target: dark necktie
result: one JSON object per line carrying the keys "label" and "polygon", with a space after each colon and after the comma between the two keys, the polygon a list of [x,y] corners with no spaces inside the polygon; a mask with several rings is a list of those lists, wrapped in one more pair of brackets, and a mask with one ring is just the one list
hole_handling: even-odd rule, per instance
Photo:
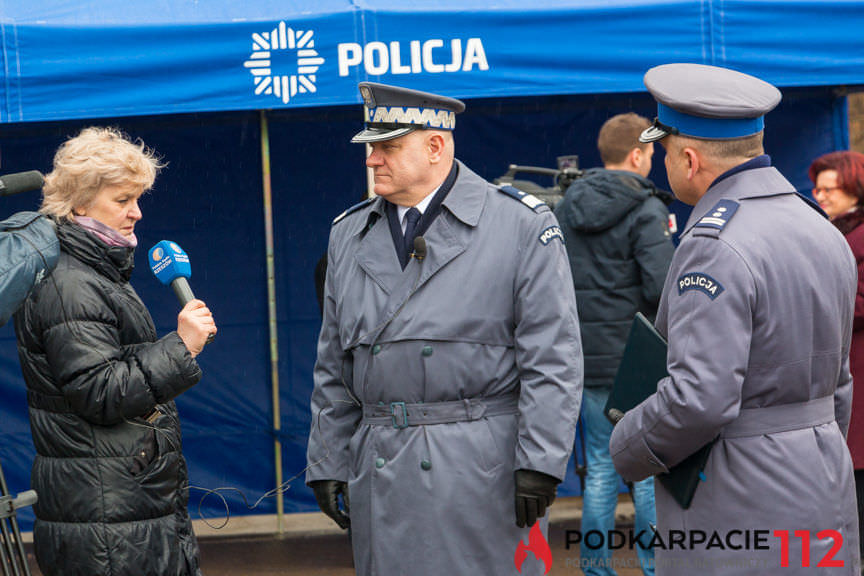
{"label": "dark necktie", "polygon": [[416,207],[412,207],[405,213],[406,225],[404,236],[404,246],[406,254],[410,255],[414,251],[413,247],[413,243],[418,222],[421,218],[421,213]]}

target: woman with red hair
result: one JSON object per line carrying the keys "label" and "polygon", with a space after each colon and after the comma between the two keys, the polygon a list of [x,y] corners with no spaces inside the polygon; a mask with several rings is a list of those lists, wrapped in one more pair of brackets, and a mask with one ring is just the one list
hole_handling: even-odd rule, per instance
{"label": "woman with red hair", "polygon": [[[853,459],[859,518],[859,534],[864,535],[864,224],[864,154],[852,151],[837,151],[820,156],[810,166],[808,172],[810,178],[814,183],[813,196],[835,225],[845,236],[856,259],[858,270],[858,289],[856,298],[852,340],[850,352],[850,368],[853,378],[853,404],[847,442]],[[864,556],[864,536],[859,541]]]}

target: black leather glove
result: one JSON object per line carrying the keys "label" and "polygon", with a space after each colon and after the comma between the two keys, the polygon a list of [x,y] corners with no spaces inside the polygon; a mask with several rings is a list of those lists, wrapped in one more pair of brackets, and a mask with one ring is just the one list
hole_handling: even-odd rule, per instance
{"label": "black leather glove", "polygon": [[[309,486],[313,489],[317,502],[321,510],[335,522],[341,529],[347,529],[350,525],[350,504],[347,486],[345,482],[334,480],[317,480],[309,482]],[[339,494],[342,495],[345,511],[343,512],[339,507],[338,498]]]}
{"label": "black leather glove", "polygon": [[538,518],[542,518],[546,512],[546,508],[554,502],[557,490],[557,486],[560,482],[557,478],[534,470],[521,469],[515,471],[515,499],[516,521],[517,526],[521,528],[533,526]]}

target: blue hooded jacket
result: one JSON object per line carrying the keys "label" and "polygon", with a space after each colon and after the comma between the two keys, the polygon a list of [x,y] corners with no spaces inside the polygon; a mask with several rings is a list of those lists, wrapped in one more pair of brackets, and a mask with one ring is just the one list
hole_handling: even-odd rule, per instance
{"label": "blue hooded jacket", "polygon": [[5,324],[29,294],[34,285],[55,268],[59,254],[59,245],[53,224],[50,220],[35,212],[18,212],[0,223],[0,325]]}

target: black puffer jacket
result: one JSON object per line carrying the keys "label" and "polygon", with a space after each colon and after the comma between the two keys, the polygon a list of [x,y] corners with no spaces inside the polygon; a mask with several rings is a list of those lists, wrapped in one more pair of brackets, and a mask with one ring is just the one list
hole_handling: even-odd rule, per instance
{"label": "black puffer jacket", "polygon": [[631,172],[592,168],[572,184],[555,210],[566,242],[577,299],[584,355],[585,377],[584,385],[588,387],[611,386],[618,368],[631,323],[636,313],[640,311],[650,318],[654,318],[674,249],[669,230],[667,205],[673,198],[669,193],[656,188],[651,181]]}
{"label": "black puffer jacket", "polygon": [[[133,249],[108,246],[76,224],[63,221],[56,229],[62,250],[56,270],[38,285],[15,316],[19,356],[27,388],[32,435],[37,453],[32,472],[32,485],[39,497],[35,510],[34,544],[40,568],[45,576],[191,576],[199,574],[197,545],[187,513],[187,471],[181,451],[180,425],[173,398],[198,382],[202,373],[175,331],[158,340],[150,314],[128,282],[133,266]],[[159,415],[151,425],[144,419],[156,409]]]}

